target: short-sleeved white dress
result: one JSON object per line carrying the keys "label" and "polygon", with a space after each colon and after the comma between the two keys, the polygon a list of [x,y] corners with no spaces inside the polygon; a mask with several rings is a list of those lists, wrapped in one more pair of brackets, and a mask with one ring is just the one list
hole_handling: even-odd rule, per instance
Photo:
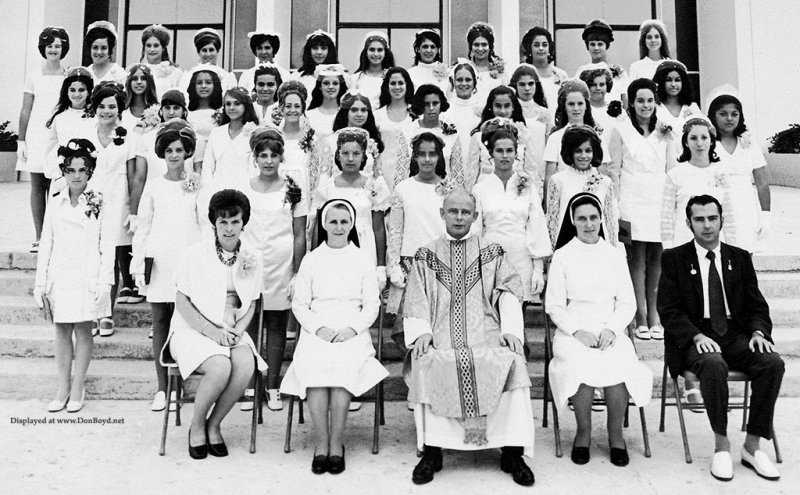
{"label": "short-sleeved white dress", "polygon": [[28,153],[26,161],[18,161],[16,167],[17,171],[36,173],[44,173],[48,153],[56,144],[55,136],[45,126],[58,102],[61,87],[64,80],[64,74],[52,75],[45,75],[40,71],[28,73],[25,82],[23,93],[32,94],[34,98],[25,138]]}

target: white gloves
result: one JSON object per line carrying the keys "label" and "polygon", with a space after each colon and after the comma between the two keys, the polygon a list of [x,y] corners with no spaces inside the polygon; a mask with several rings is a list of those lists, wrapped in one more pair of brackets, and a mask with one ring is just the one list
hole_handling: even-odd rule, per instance
{"label": "white gloves", "polygon": [[399,288],[404,288],[406,280],[402,269],[398,264],[389,269],[388,274],[390,280],[392,284]]}
{"label": "white gloves", "polygon": [[770,235],[771,231],[771,212],[769,211],[761,210],[759,218],[758,239],[763,241]]}
{"label": "white gloves", "polygon": [[544,288],[545,283],[542,271],[533,270],[532,274],[531,283],[531,293],[534,295],[541,293]]}
{"label": "white gloves", "polygon": [[383,291],[386,285],[387,279],[387,274],[385,266],[378,266],[376,269],[376,274],[378,285],[379,291]]}
{"label": "white gloves", "polygon": [[146,285],[145,281],[145,277],[143,273],[135,273],[137,274],[132,274],[134,278],[135,285],[140,289],[144,288]]}
{"label": "white gloves", "polygon": [[28,155],[26,142],[24,141],[18,141],[17,144],[18,144],[17,155],[18,159],[22,161],[27,161],[27,155]]}
{"label": "white gloves", "polygon": [[127,227],[128,233],[134,235],[138,227],[138,215],[129,214],[126,218],[123,224],[123,227]]}
{"label": "white gloves", "polygon": [[36,286],[33,291],[33,297],[36,303],[39,308],[44,308],[44,300],[45,286]]}

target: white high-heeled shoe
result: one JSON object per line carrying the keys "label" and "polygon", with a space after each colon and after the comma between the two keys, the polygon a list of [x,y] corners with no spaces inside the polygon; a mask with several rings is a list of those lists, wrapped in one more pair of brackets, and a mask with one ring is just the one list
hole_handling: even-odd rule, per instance
{"label": "white high-heeled shoe", "polygon": [[74,413],[79,412],[83,408],[85,396],[85,387],[81,394],[81,399],[78,401],[73,400],[69,400],[66,407],[67,412]]}
{"label": "white high-heeled shoe", "polygon": [[63,401],[55,400],[50,401],[48,405],[48,412],[58,412],[62,410],[66,407],[69,400],[69,396]]}

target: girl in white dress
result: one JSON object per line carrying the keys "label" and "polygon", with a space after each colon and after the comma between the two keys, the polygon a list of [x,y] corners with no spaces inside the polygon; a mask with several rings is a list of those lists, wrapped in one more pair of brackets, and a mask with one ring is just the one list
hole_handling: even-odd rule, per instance
{"label": "girl in white dress", "polygon": [[442,91],[447,92],[449,88],[448,75],[448,68],[442,62],[442,43],[440,33],[431,29],[425,28],[416,32],[413,46],[414,56],[414,65],[407,70],[413,85],[417,88],[424,84],[433,84],[439,86]]}
{"label": "girl in white dress", "polygon": [[659,104],[657,110],[657,116],[660,121],[672,128],[673,134],[673,155],[678,156],[681,152],[680,140],[684,123],[692,116],[703,116],[698,106],[693,100],[693,94],[692,83],[685,66],[677,61],[667,60],[659,64],[652,79],[657,85]]}
{"label": "girl in white dress", "polygon": [[251,102],[250,95],[241,88],[236,87],[225,92],[223,103],[223,111],[218,122],[219,126],[213,129],[210,134],[203,159],[202,170],[203,181],[208,191],[217,191],[236,186],[253,175],[254,171],[250,157],[249,139],[252,131],[258,124],[258,120]]}
{"label": "girl in white dress", "polygon": [[675,163],[671,153],[673,145],[673,133],[669,127],[659,122],[655,110],[658,103],[656,84],[648,79],[637,79],[631,83],[628,89],[628,119],[616,126],[610,139],[613,176],[619,176],[620,218],[627,228],[620,230],[620,238],[631,239],[626,245],[629,266],[637,302],[636,321],[636,336],[645,340],[650,338],[663,339],[663,333],[656,307],[656,292],[661,269],[661,203],[666,173]]}
{"label": "girl in white dress", "polygon": [[316,69],[318,65],[323,64],[327,65],[338,64],[338,57],[334,34],[318,29],[313,32],[306,35],[306,41],[302,53],[302,65],[294,74],[295,78],[305,85],[309,95],[313,95],[313,91],[317,81]]}
{"label": "girl in white dress", "polygon": [[608,412],[607,424],[611,463],[618,466],[626,466],[629,460],[622,429],[629,396],[639,408],[648,404],[652,393],[652,371],[639,361],[632,343],[625,333],[635,309],[635,298],[623,254],[603,239],[601,204],[591,193],[581,193],[571,199],[562,231],[572,230],[571,241],[557,245],[549,270],[546,295],[547,312],[558,328],[553,339],[553,357],[549,365],[550,385],[556,406],[562,410],[570,398],[574,408],[577,426],[571,457],[576,464],[586,464],[590,458],[592,401],[595,388],[603,388]]}
{"label": "girl in white dress", "polygon": [[65,76],[65,71],[61,61],[68,52],[70,47],[68,34],[62,27],[46,27],[38,37],[38,50],[46,62],[41,68],[27,75],[23,92],[22,108],[20,112],[17,152],[18,158],[16,168],[17,172],[29,172],[31,185],[30,194],[30,203],[35,231],[35,239],[31,247],[31,252],[37,252],[45,213],[47,192],[51,181],[45,176],[45,165],[48,154],[56,145],[55,136],[46,128],[46,123],[59,101],[59,96]]}
{"label": "girl in white dress", "polygon": [[85,68],[91,73],[95,85],[104,82],[113,82],[117,84],[124,84],[127,75],[124,69],[112,60],[116,49],[117,33],[115,26],[110,22],[101,20],[93,23],[88,26],[84,41],[85,48],[90,52],[92,63]]}
{"label": "girl in white dress", "polygon": [[542,86],[535,69],[531,64],[523,63],[515,69],[510,78],[509,85],[515,92],[523,111],[523,115],[528,123],[534,121],[538,121],[545,124],[545,135],[547,135],[552,128],[554,123],[550,115]]}
{"label": "girl in white dress", "polygon": [[282,75],[276,66],[270,64],[260,66],[253,71],[253,80],[250,85],[250,89],[244,86],[240,86],[255,94],[255,101],[253,101],[253,106],[257,116],[259,124],[271,125],[275,125],[274,118],[274,114],[279,112],[277,102],[278,91],[284,81]]}
{"label": "girl in white dress", "polygon": [[[414,120],[410,110],[413,103],[415,86],[406,70],[400,67],[394,67],[387,70],[386,75],[381,86],[380,100],[380,107],[374,113],[376,124],[381,136],[381,141],[385,144],[384,157],[397,157],[400,150],[401,134],[408,131]],[[382,173],[391,191],[394,189],[395,183],[394,179],[396,160],[386,159],[382,161]]]}
{"label": "girl in white dress", "polygon": [[352,79],[353,87],[369,98],[372,108],[378,108],[382,83],[387,69],[395,66],[394,59],[388,40],[383,33],[372,31],[365,36],[364,45],[359,58],[359,66]]}
{"label": "girl in white dress", "polygon": [[61,86],[58,102],[51,116],[45,125],[49,130],[51,136],[50,140],[56,142],[47,154],[44,171],[45,177],[51,180],[50,190],[57,191],[67,186],[59,169],[60,159],[57,154],[58,147],[67,145],[70,139],[77,138],[90,139],[93,129],[91,107],[88,102],[94,86],[91,74],[84,67],[77,67],[69,70]]}
{"label": "girl in white dress", "polygon": [[240,75],[238,85],[251,92],[255,90],[255,74],[259,67],[268,66],[274,67],[277,70],[282,81],[288,81],[291,77],[290,71],[276,64],[274,58],[277,54],[281,46],[280,37],[280,33],[267,31],[248,32],[249,44],[251,51],[256,58],[256,64],[252,68],[244,70]]}
{"label": "girl in white dress", "polygon": [[580,73],[579,77],[587,86],[589,90],[589,102],[595,124],[595,128],[607,147],[611,133],[617,123],[617,119],[623,112],[621,101],[617,100],[607,101],[606,95],[613,89],[613,78],[609,69],[603,64],[593,64]]}
{"label": "girl in white dress", "polygon": [[[188,123],[179,118],[168,122],[157,131],[155,154],[166,162],[164,174],[147,181],[138,212],[139,225],[133,237],[133,257],[131,263],[131,271],[140,290],[150,304],[152,317],[152,343],[154,356],[158,356],[167,339],[175,306],[175,271],[184,252],[201,238],[201,226],[208,225],[204,213],[198,206],[198,197],[201,186],[199,175],[193,172],[186,173],[185,162],[195,150],[196,137]],[[166,406],[167,370],[156,357],[155,364],[158,388],[150,409],[159,412]]]}
{"label": "girl in white dress", "polygon": [[397,184],[392,195],[391,210],[389,217],[387,256],[388,276],[391,282],[386,309],[387,313],[398,314],[392,333],[393,339],[399,343],[404,342],[402,322],[402,308],[404,297],[406,278],[412,266],[414,256],[417,250],[442,235],[444,227],[440,212],[444,197],[453,187],[452,181],[447,179],[446,164],[444,154],[445,142],[438,136],[430,132],[422,132],[412,139],[411,150],[410,177]]}
{"label": "girl in white dress", "polygon": [[567,80],[568,76],[565,71],[553,65],[555,46],[551,33],[543,27],[535,26],[526,32],[521,41],[520,51],[524,58],[524,62],[533,65],[540,81],[550,115],[550,121],[554,122],[558,99],[558,93],[562,82]]}
{"label": "girl in white dress", "polygon": [[[82,409],[85,393],[85,377],[93,351],[92,320],[110,313],[109,290],[113,282],[114,240],[106,231],[109,225],[102,193],[86,186],[95,168],[97,154],[94,145],[86,139],[74,139],[58,149],[58,154],[63,160],[61,167],[68,186],[52,196],[45,217],[42,238],[37,263],[34,298],[39,307],[49,306],[55,328],[55,355],[58,372],[58,388],[55,398],[48,406],[48,411],[55,412],[67,408],[68,412],[78,412]],[[73,347],[73,332],[76,341]]]}
{"label": "girl in white dress", "polygon": [[191,124],[198,138],[196,152],[193,158],[195,170],[201,169],[207,143],[213,128],[217,127],[216,113],[222,109],[223,103],[223,92],[220,79],[215,72],[207,70],[200,70],[193,73],[190,80],[187,94],[189,98],[187,121]]}
{"label": "girl in white dress", "polygon": [[[290,315],[292,286],[301,261],[306,252],[306,218],[308,214],[308,199],[297,185],[279,170],[284,166],[284,141],[280,131],[270,128],[260,128],[251,135],[250,145],[259,173],[248,180],[243,189],[251,203],[251,214],[249,226],[242,236],[243,240],[261,253],[263,269],[264,324],[266,328],[267,387],[267,407],[272,410],[282,410],[282,403],[278,389]],[[302,84],[292,81],[304,89]]]}
{"label": "girl in white dress", "polygon": [[358,221],[357,213],[349,202],[338,199],[326,202],[319,217],[321,245],[304,257],[296,278],[291,308],[302,328],[293,360],[286,373],[282,386],[285,393],[307,398],[315,435],[315,448],[311,471],[317,474],[327,472],[338,474],[345,470],[344,434],[349,404],[353,396],[359,396],[376,385],[388,375],[388,371],[376,360],[369,329],[378,315],[380,302],[373,264],[365,250],[359,249],[355,226]]}
{"label": "girl in white dress", "polygon": [[[125,96],[121,86],[111,82],[103,82],[94,88],[91,98],[92,111],[95,115],[95,124],[91,137],[98,154],[96,169],[89,186],[103,192],[111,232],[116,247],[114,285],[111,289],[111,306],[112,312],[115,303],[138,303],[144,300],[135,286],[130,271],[132,234],[136,227],[135,210],[131,210],[129,192],[131,188],[135,163],[135,146],[134,137],[120,122]],[[104,337],[111,336],[114,332],[114,324],[110,313],[99,320],[99,334]]]}
{"label": "girl in white dress", "polygon": [[469,151],[471,133],[480,123],[480,115],[484,105],[476,96],[477,71],[470,61],[460,57],[450,71],[448,77],[450,88],[447,93],[449,109],[440,116],[442,120],[455,125],[461,145],[462,150]]}
{"label": "girl in white dress", "polygon": [[144,64],[133,64],[128,70],[125,85],[125,109],[122,115],[122,124],[128,129],[140,136],[156,127],[161,122],[158,114],[159,102],[154,78],[148,66]]}
{"label": "girl in white dress", "polygon": [[[583,124],[596,129],[596,125],[590,102],[590,96],[588,86],[582,81],[578,79],[570,79],[563,82],[558,93],[558,101],[556,110],[554,131],[547,137],[547,142],[542,159],[544,163],[543,184],[546,191],[551,176],[566,166],[562,158],[561,145],[567,126]],[[610,162],[610,154],[603,144],[603,163]],[[601,170],[605,172],[605,167],[601,165]]]}
{"label": "girl in white dress", "polygon": [[614,39],[612,27],[601,19],[594,19],[585,25],[582,36],[587,51],[591,59],[590,64],[586,64],[581,66],[577,69],[575,77],[577,78],[582,71],[589,65],[596,64],[605,64],[612,73],[614,80],[613,86],[614,86],[613,92],[609,92],[608,96],[610,100],[620,100],[625,108],[629,104],[626,94],[629,78],[624,68],[616,64],[612,64],[608,62],[608,50]]}
{"label": "girl in white dress", "polygon": [[217,65],[218,57],[222,47],[222,40],[218,32],[214,29],[206,27],[198,30],[194,36],[193,41],[199,60],[198,64],[183,73],[178,88],[187,92],[191,85],[190,81],[195,73],[199,71],[212,71],[217,75],[221,82],[222,92],[237,86],[237,81],[234,74]]}
{"label": "girl in white dress", "polygon": [[171,34],[165,27],[159,24],[153,24],[144,29],[141,36],[142,46],[142,55],[140,61],[150,69],[154,79],[157,97],[161,98],[165,92],[171,89],[178,88],[183,72],[170,60],[169,51],[169,46],[171,39]]}
{"label": "girl in white dress", "polygon": [[487,241],[500,244],[506,252],[509,260],[521,277],[524,291],[523,302],[534,302],[534,297],[540,293],[544,286],[544,258],[549,257],[552,253],[547,227],[542,209],[542,202],[532,177],[517,167],[518,132],[516,127],[502,122],[485,125],[480,136],[490,152],[494,166],[494,173],[486,176],[471,190],[475,198],[478,217],[473,224],[476,233],[483,236]]}
{"label": "girl in white dress", "polygon": [[325,179],[313,193],[312,204],[317,211],[330,199],[345,199],[353,205],[358,216],[354,228],[360,240],[360,246],[373,266],[377,268],[378,287],[382,290],[386,283],[385,255],[386,251],[386,233],[384,221],[385,212],[390,207],[390,193],[385,181],[381,176],[376,177],[362,172],[366,165],[370,137],[363,128],[347,127],[337,134],[337,143],[335,155],[335,164],[341,174]]}
{"label": "girl in white dress", "polygon": [[642,22],[639,31],[639,44],[640,60],[633,62],[630,67],[629,74],[630,81],[640,78],[652,79],[660,63],[665,60],[670,58],[670,54],[665,26],[660,20],[654,19],[649,19]]}
{"label": "girl in white dress", "polygon": [[317,65],[316,72],[316,83],[312,88],[310,101],[306,115],[310,125],[314,130],[318,139],[325,139],[333,133],[333,123],[339,108],[342,97],[347,93],[348,89],[346,78],[346,72],[343,66],[338,64],[328,65]]}
{"label": "girl in white dress", "polygon": [[468,56],[477,70],[478,79],[476,84],[478,101],[482,103],[491,90],[505,82],[505,61],[495,53],[495,38],[493,26],[485,22],[475,22],[468,29],[467,34]]}
{"label": "girl in white dress", "polygon": [[562,138],[561,157],[567,166],[555,173],[549,182],[546,199],[546,214],[551,243],[554,249],[561,235],[561,230],[569,201],[574,196],[584,191],[597,196],[602,206],[602,219],[606,242],[614,246],[618,246],[618,231],[619,213],[617,200],[611,179],[598,171],[604,157],[600,138],[594,129],[585,125],[579,124],[568,127]]}
{"label": "girl in white dress", "polygon": [[468,179],[467,183],[471,186],[482,179],[483,175],[494,173],[494,168],[490,162],[490,154],[483,142],[481,136],[481,130],[488,120],[500,119],[514,122],[517,128],[519,137],[518,141],[519,145],[518,154],[522,168],[536,183],[537,194],[541,196],[542,186],[540,173],[542,160],[545,147],[545,133],[546,125],[536,119],[526,123],[521,106],[513,90],[507,86],[498,86],[490,91],[481,115],[481,125],[472,131],[468,162],[466,167]]}
{"label": "girl in white dress", "polygon": [[729,176],[723,168],[717,154],[718,146],[715,129],[705,117],[693,117],[686,122],[683,129],[681,141],[683,152],[677,160],[678,164],[667,172],[664,188],[661,215],[662,244],[665,250],[676,247],[692,240],[694,236],[686,223],[685,207],[691,197],[705,194],[713,196],[722,204],[725,215],[723,226],[724,242],[737,245],[738,210],[731,202],[731,182]]}
{"label": "girl in white dress", "polygon": [[338,136],[341,130],[348,128],[360,128],[367,132],[369,137],[366,157],[367,161],[363,169],[366,175],[378,177],[382,170],[380,159],[385,148],[376,124],[372,107],[369,98],[356,90],[349,90],[342,99],[340,108],[333,122],[333,134],[322,140],[320,155],[320,174],[319,185],[326,178],[337,174],[335,162],[338,145]]}
{"label": "girl in white dress", "polygon": [[228,189],[215,193],[211,198],[208,209],[208,219],[213,224],[214,240],[204,239],[185,250],[175,273],[175,310],[171,319],[168,340],[161,352],[162,362],[168,362],[171,356],[177,364],[182,377],[186,379],[195,371],[201,376],[195,396],[193,413],[188,435],[189,455],[195,459],[203,459],[209,454],[218,457],[227,456],[228,452],[222,436],[220,424],[234,405],[242,396],[255,371],[264,372],[267,368],[247,330],[253,320],[257,302],[263,289],[261,256],[240,240],[241,231],[247,225],[250,215],[250,205],[246,196],[240,191]]}
{"label": "girl in white dress", "polygon": [[[731,205],[735,212],[736,241],[727,241],[752,253],[758,249],[758,243],[769,236],[771,198],[768,173],[763,152],[747,130],[741,103],[734,88],[728,86],[714,89],[709,97],[708,116],[717,131],[717,144],[716,151],[720,161],[719,164],[727,180],[731,199]],[[725,225],[732,221],[725,208]]]}

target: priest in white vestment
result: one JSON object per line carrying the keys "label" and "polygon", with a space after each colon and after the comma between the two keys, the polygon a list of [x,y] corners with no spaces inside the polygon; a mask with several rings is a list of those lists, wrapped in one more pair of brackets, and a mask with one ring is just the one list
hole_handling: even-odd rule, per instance
{"label": "priest in white vestment", "polygon": [[531,385],[523,353],[524,327],[521,299],[523,295],[522,283],[501,246],[470,234],[470,228],[477,216],[474,196],[459,187],[447,196],[440,211],[446,227],[446,235],[417,250],[406,288],[405,343],[410,350],[406,365],[406,378],[409,388],[409,401],[414,408],[419,450],[423,450],[423,457],[414,470],[412,479],[416,484],[428,483],[442,466],[442,449],[467,450],[502,448],[501,469],[511,474],[516,483],[526,486],[534,484],[534,475],[522,458],[523,454],[533,457],[534,429],[530,392]]}

